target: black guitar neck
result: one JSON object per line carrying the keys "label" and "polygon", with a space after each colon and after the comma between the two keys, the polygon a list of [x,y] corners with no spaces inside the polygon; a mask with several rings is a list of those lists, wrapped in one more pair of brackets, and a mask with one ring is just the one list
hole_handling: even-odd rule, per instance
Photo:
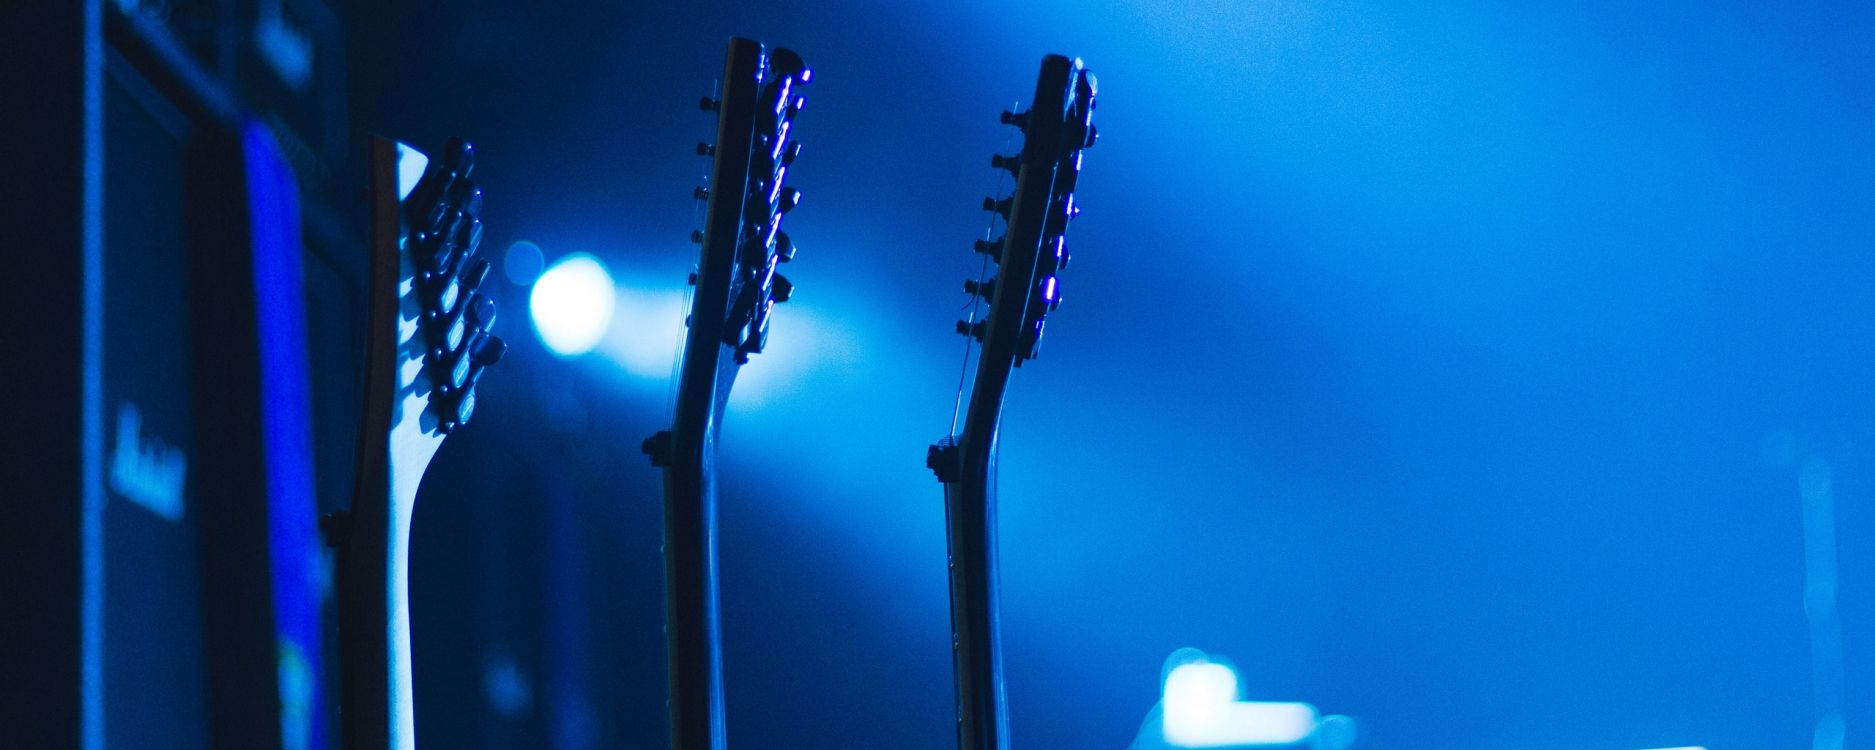
{"label": "black guitar neck", "polygon": [[1003,216],[1007,230],[1002,241],[978,244],[998,262],[995,279],[966,282],[966,291],[987,298],[989,313],[983,321],[959,323],[959,331],[983,343],[962,432],[931,447],[926,461],[944,484],[945,494],[959,749],[995,750],[1009,746],[1001,651],[994,479],[999,416],[1012,369],[1039,354],[1043,317],[1060,302],[1058,274],[1068,258],[1061,238],[1076,210],[1071,199],[1080,164],[1079,151],[1092,143],[1093,80],[1077,60],[1051,55],[1044,59],[1031,109],[1023,114],[1005,113],[1002,121],[1024,129],[1023,153],[1015,157],[994,156],[992,166],[1016,172],[1015,193],[1005,200],[985,199],[985,208]]}
{"label": "black guitar neck", "polygon": [[673,749],[713,750],[725,747],[725,716],[717,578],[715,464],[718,429],[738,369],[765,346],[771,306],[788,298],[791,287],[774,269],[793,257],[792,243],[780,229],[781,217],[796,203],[799,194],[782,183],[798,149],[790,134],[791,119],[804,102],[799,91],[811,76],[796,54],[779,48],[771,53],[752,40],[734,39],[729,44],[721,99],[703,102],[719,115],[715,144],[700,144],[698,153],[714,157],[709,187],[695,193],[708,203],[706,225],[696,238],[702,244],[682,362],[672,429],[648,438],[643,448],[664,471],[666,606],[669,670],[669,710]]}

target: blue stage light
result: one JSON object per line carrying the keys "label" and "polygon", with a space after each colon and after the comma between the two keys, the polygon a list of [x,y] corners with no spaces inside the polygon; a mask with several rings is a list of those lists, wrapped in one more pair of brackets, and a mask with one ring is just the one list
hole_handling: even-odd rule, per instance
{"label": "blue stage light", "polygon": [[537,333],[549,350],[562,357],[578,356],[591,351],[606,333],[613,316],[616,294],[614,283],[605,266],[592,256],[576,252],[559,260],[544,272],[535,283],[529,300],[531,316]]}

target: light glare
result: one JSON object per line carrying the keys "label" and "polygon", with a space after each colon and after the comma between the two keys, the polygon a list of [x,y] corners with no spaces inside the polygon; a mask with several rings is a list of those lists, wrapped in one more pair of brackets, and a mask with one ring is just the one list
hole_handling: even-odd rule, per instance
{"label": "light glare", "polygon": [[1173,659],[1183,662],[1171,668],[1165,679],[1162,703],[1163,737],[1168,745],[1187,748],[1287,745],[1307,740],[1317,730],[1319,717],[1317,710],[1309,704],[1292,702],[1251,702],[1238,700],[1239,683],[1236,673],[1228,664],[1213,662],[1194,651],[1181,650]]}
{"label": "light glare", "polygon": [[616,291],[613,280],[603,264],[589,254],[575,253],[559,260],[544,272],[535,283],[530,298],[530,313],[537,333],[545,346],[559,357],[572,357],[587,353],[597,345],[608,329],[616,301]]}

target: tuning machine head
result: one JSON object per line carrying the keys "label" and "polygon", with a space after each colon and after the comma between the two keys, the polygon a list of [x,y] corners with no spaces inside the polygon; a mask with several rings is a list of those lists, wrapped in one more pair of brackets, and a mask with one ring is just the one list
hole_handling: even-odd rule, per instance
{"label": "tuning machine head", "polygon": [[982,206],[983,210],[996,213],[1006,221],[1009,219],[1011,209],[1013,205],[1013,196],[1001,199],[997,199],[986,197],[983,199]]}
{"label": "tuning machine head", "polygon": [[1020,165],[1020,154],[1011,155],[993,154],[990,160],[990,165],[992,168],[1005,170],[1013,177],[1019,175]]}
{"label": "tuning machine head", "polygon": [[473,257],[484,234],[479,215],[484,203],[484,191],[469,178],[474,166],[475,150],[465,139],[453,138],[404,200],[404,214],[408,225],[404,243],[413,271],[414,290],[419,306],[416,328],[423,341],[418,344],[430,382],[430,406],[437,417],[438,430],[446,434],[463,425],[474,408],[473,386],[482,371],[500,359],[506,345],[489,332],[496,319],[496,304],[480,290],[492,267],[486,259]]}

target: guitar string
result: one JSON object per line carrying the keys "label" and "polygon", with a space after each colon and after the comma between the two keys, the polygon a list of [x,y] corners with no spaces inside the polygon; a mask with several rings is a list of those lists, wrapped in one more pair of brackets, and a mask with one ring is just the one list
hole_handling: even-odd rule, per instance
{"label": "guitar string", "polygon": [[[969,373],[972,353],[975,337],[967,333],[963,336],[964,344],[959,380],[953,405],[953,411],[947,436],[955,436]],[[979,306],[983,299],[981,295],[969,294],[969,301],[959,307],[970,311],[966,322],[972,325],[976,322]],[[991,211],[983,235],[985,241],[992,241],[998,215]],[[1005,170],[995,169],[990,180],[991,195],[998,192],[1003,183],[1001,176]],[[989,274],[990,256],[985,253],[976,279],[981,284]],[[1013,134],[1006,134],[1001,151],[1006,152],[1014,139]],[[1011,105],[1011,111],[1020,106],[1018,102]]]}

